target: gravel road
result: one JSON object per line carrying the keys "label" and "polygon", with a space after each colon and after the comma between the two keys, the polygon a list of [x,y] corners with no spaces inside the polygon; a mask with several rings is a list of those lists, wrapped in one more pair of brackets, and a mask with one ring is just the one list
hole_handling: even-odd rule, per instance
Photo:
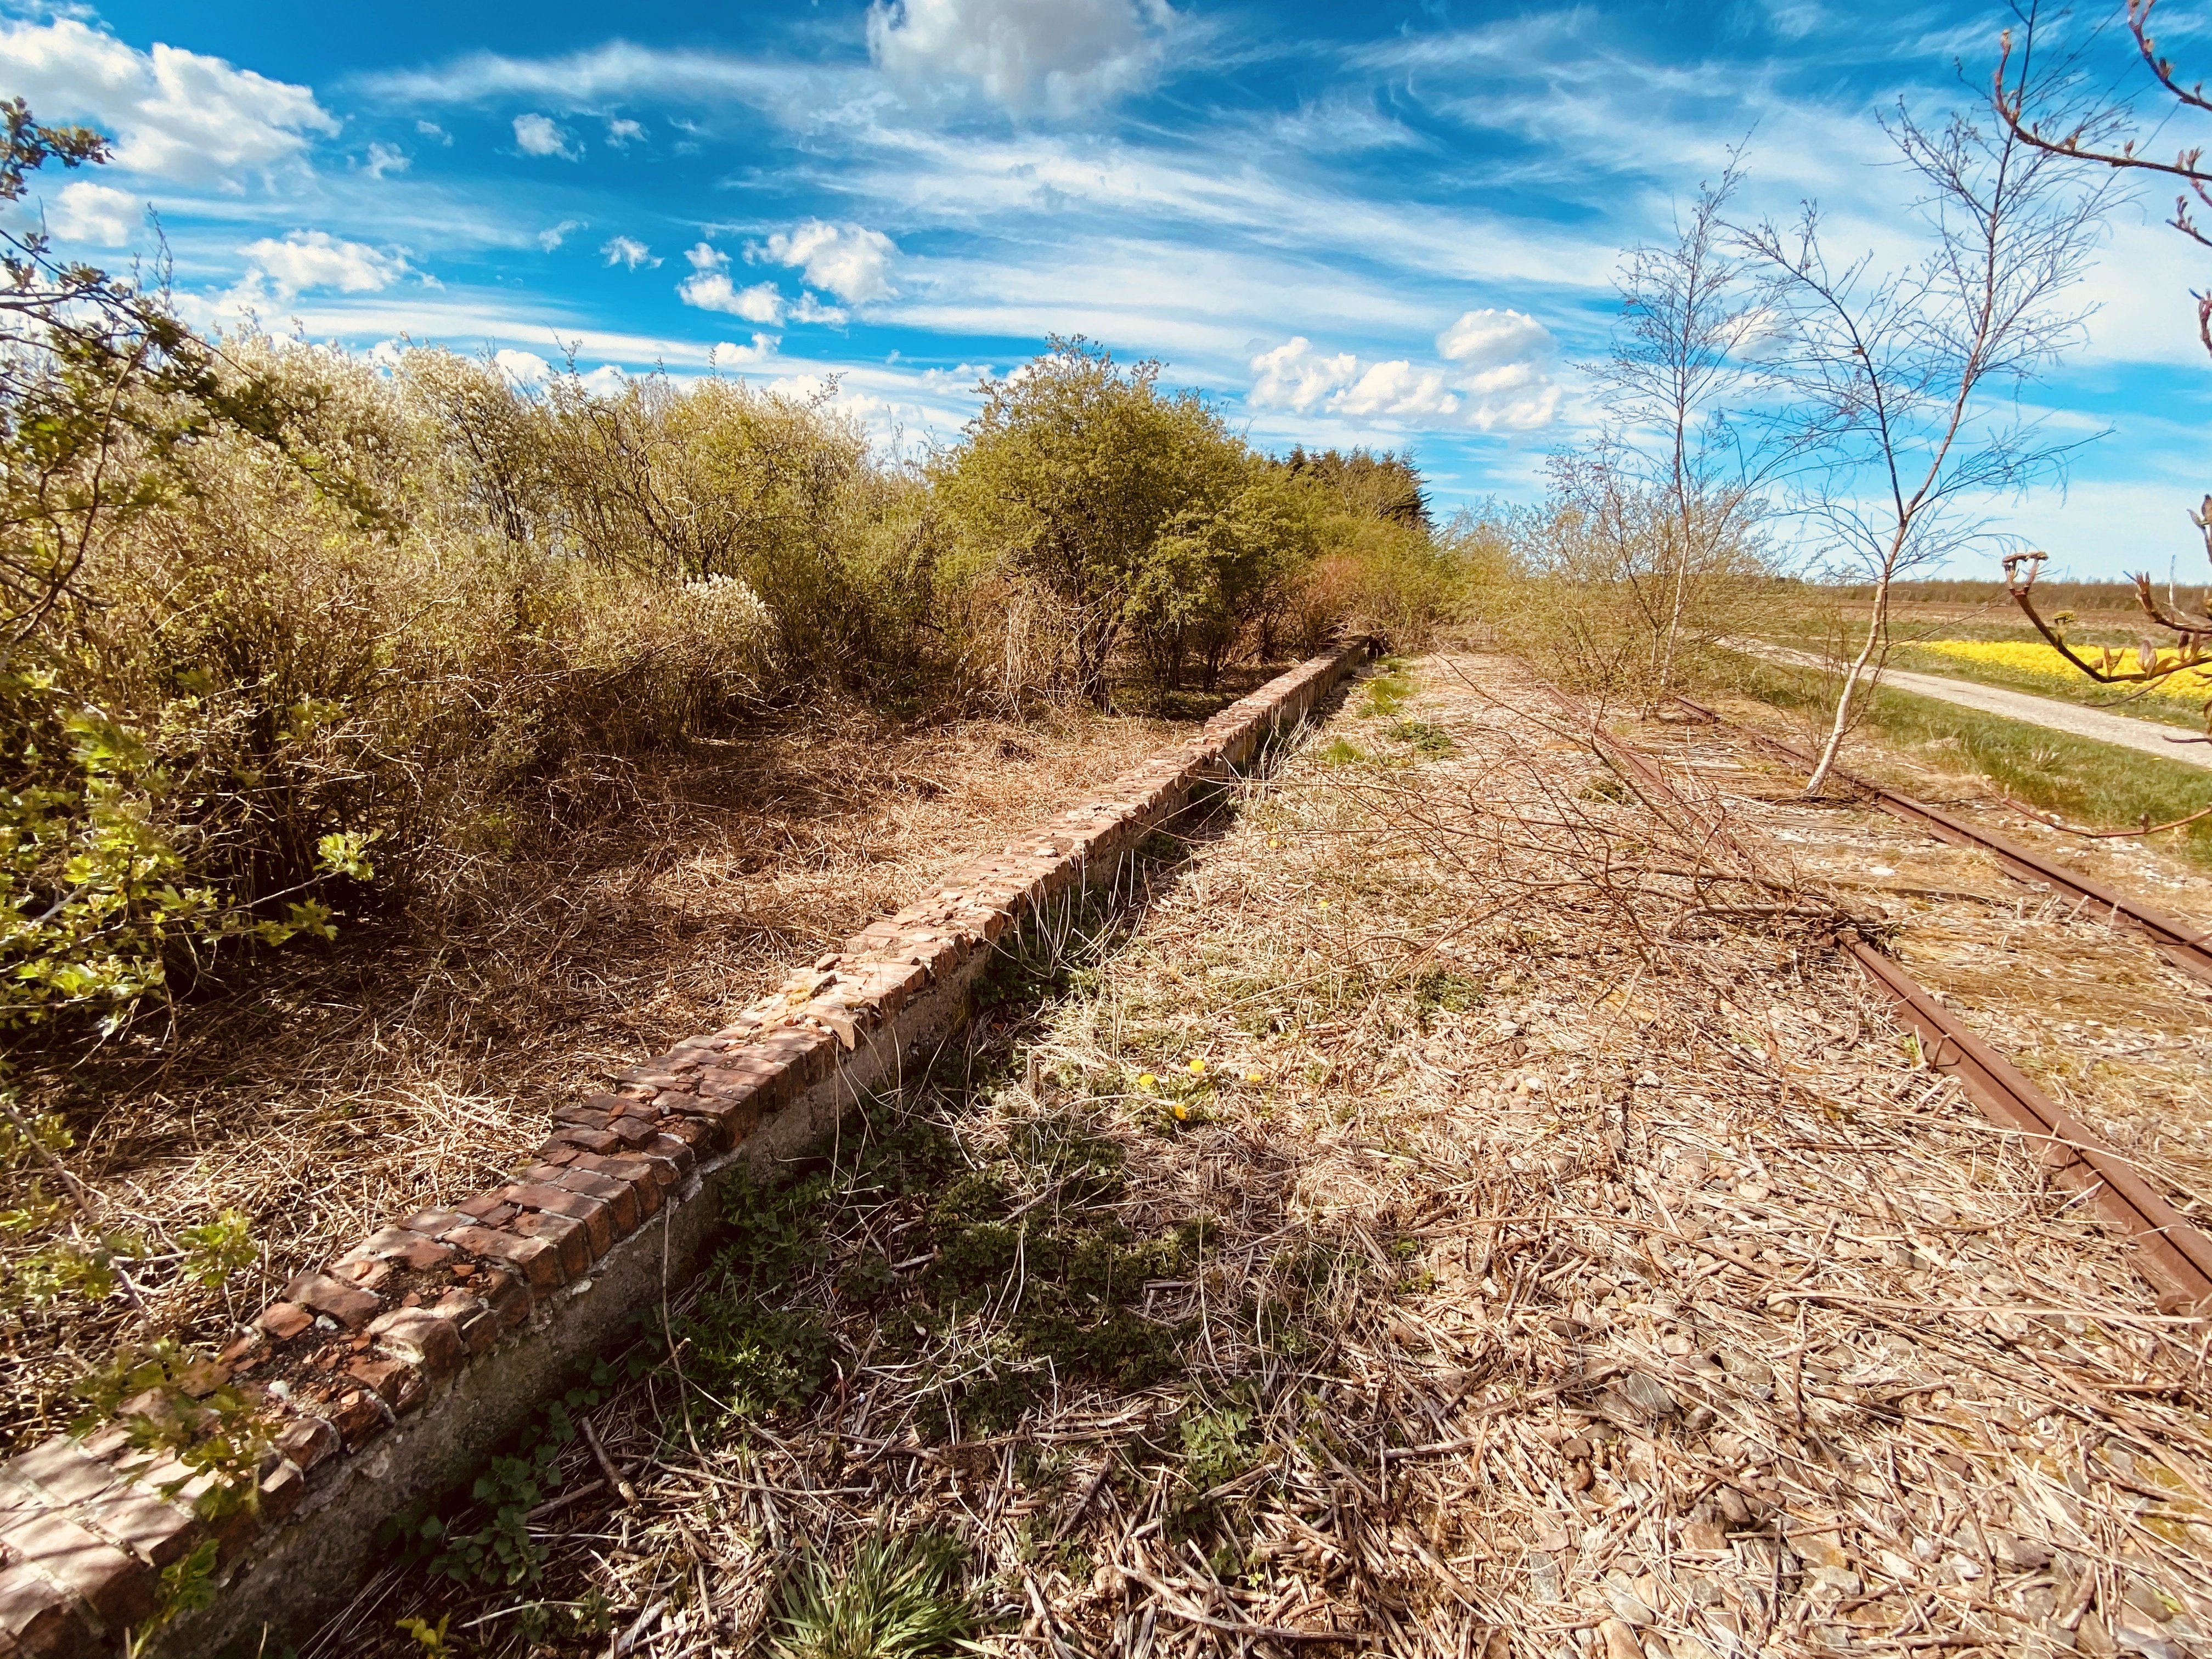
{"label": "gravel road", "polygon": [[[1891,670],[1881,674],[1882,685],[2056,731],[2123,746],[2203,769],[2212,769],[2212,744],[2190,741],[2174,727],[2015,691],[1944,677]],[[1815,669],[1828,665],[1813,655],[1759,642],[1732,639],[1729,645],[1775,661]]]}

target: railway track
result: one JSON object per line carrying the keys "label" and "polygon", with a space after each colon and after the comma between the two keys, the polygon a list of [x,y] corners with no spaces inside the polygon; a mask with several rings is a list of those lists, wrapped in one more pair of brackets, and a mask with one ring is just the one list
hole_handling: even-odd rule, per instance
{"label": "railway track", "polygon": [[[2028,848],[1868,780],[1838,769],[1833,774],[1875,800],[1885,811],[1954,845],[1988,852],[2014,878],[2082,898],[2143,933],[2165,958],[2207,985],[2212,985],[2212,936],[2091,878],[2051,862]],[[1732,721],[1684,696],[1674,700],[1686,709],[1811,772],[1816,759],[1786,742]]]}
{"label": "railway track", "polygon": [[[2138,1266],[2166,1313],[2212,1315],[2212,1237],[2194,1224],[2141,1175],[2134,1162],[2052,1099],[1874,944],[1844,929],[1837,943],[1889,1000],[1897,1017],[1916,1032],[1929,1066],[1959,1080],[1967,1096],[1993,1122],[2043,1145],[2043,1158],[2058,1181],[2132,1240]],[[1986,850],[2015,879],[2087,899],[2141,932],[2163,957],[2207,983],[2212,983],[2212,956],[2204,934],[2177,919],[2040,857],[2032,850],[1864,779],[1841,775],[1893,815],[1955,845]],[[1679,812],[1697,813],[1652,758],[1589,720],[1589,735],[1598,748],[1643,787],[1665,797]],[[1686,698],[1678,702],[1716,725],[1810,770],[1814,761],[1793,746],[1728,720]]]}

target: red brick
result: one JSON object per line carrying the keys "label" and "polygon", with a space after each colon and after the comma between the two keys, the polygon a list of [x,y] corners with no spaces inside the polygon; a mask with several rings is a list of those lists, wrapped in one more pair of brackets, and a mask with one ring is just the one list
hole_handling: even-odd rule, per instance
{"label": "red brick", "polygon": [[406,1218],[398,1224],[405,1230],[434,1238],[441,1237],[453,1227],[467,1224],[471,1218],[456,1212],[435,1209],[426,1209]]}
{"label": "red brick", "polygon": [[90,1528],[163,1567],[187,1552],[197,1524],[190,1510],[166,1502],[142,1484],[131,1483],[84,1507],[84,1516]]}
{"label": "red brick", "polygon": [[281,1462],[259,1481],[259,1508],[262,1522],[271,1526],[286,1519],[296,1510],[308,1488],[305,1474],[297,1465],[288,1461]]}
{"label": "red brick", "polygon": [[560,1124],[590,1128],[604,1128],[609,1115],[609,1109],[588,1104],[563,1104],[554,1109],[551,1116],[554,1121]]}
{"label": "red brick", "polygon": [[524,1236],[541,1239],[553,1245],[557,1251],[563,1280],[577,1279],[588,1271],[594,1258],[587,1231],[582,1222],[568,1216],[545,1212],[528,1212],[518,1215],[512,1224],[514,1231]]}
{"label": "red brick", "polygon": [[387,1426],[384,1408],[377,1396],[366,1390],[356,1389],[339,1397],[330,1408],[331,1420],[349,1450],[356,1450]]}
{"label": "red brick", "polygon": [[151,1615],[156,1602],[156,1576],[152,1570],[59,1514],[48,1514],[10,1529],[7,1541],[24,1565],[35,1568],[89,1605],[103,1621],[112,1626],[133,1625]]}
{"label": "red brick", "polygon": [[550,1148],[568,1146],[597,1153],[605,1153],[618,1150],[623,1144],[615,1135],[604,1129],[573,1127],[558,1129],[544,1145]]}
{"label": "red brick", "polygon": [[513,1328],[528,1318],[533,1299],[528,1285],[516,1275],[503,1271],[489,1273],[477,1289],[486,1307],[495,1315],[502,1328]]}
{"label": "red brick", "polygon": [[462,1337],[453,1322],[424,1310],[410,1308],[383,1316],[368,1328],[378,1341],[377,1352],[423,1370],[433,1380],[450,1376],[459,1369],[465,1353]]}
{"label": "red brick", "polygon": [[664,1120],[660,1127],[664,1135],[682,1140],[693,1149],[695,1155],[708,1155],[724,1149],[727,1143],[724,1120],[710,1113],[706,1115],[687,1115],[673,1116]]}
{"label": "red brick", "polygon": [[389,1261],[376,1259],[342,1258],[331,1264],[331,1272],[332,1276],[365,1291],[379,1291],[390,1276],[392,1270]]}
{"label": "red brick", "polygon": [[381,1309],[381,1299],[372,1291],[345,1284],[323,1274],[306,1273],[294,1279],[287,1287],[283,1299],[327,1316],[349,1329],[362,1327]]}
{"label": "red brick", "polygon": [[512,1207],[498,1192],[491,1192],[478,1194],[460,1202],[457,1206],[461,1212],[486,1224],[497,1225],[497,1221],[487,1221],[486,1218],[501,1210],[512,1213]]}
{"label": "red brick", "polygon": [[94,1653],[99,1649],[88,1627],[65,1591],[27,1565],[15,1565],[0,1572],[0,1644],[9,1644],[1,1650],[28,1659],[54,1659]]}
{"label": "red brick", "polygon": [[622,1184],[631,1194],[636,1208],[635,1225],[656,1213],[660,1206],[660,1185],[653,1170],[645,1161],[633,1158],[611,1158],[592,1155],[587,1159],[579,1159],[579,1167]]}
{"label": "red brick", "polygon": [[39,1488],[53,1504],[64,1506],[97,1498],[116,1482],[116,1473],[111,1464],[88,1453],[77,1441],[60,1435],[37,1444],[5,1465],[5,1474]]}
{"label": "red brick", "polygon": [[507,1189],[512,1200],[526,1208],[566,1217],[581,1223],[586,1234],[589,1259],[595,1260],[611,1246],[614,1237],[613,1219],[606,1201],[558,1185],[532,1184]]}
{"label": "red brick", "polygon": [[611,1121],[607,1133],[620,1142],[622,1147],[636,1148],[652,1140],[658,1134],[657,1121],[651,1121],[637,1117],[624,1115]]}
{"label": "red brick", "polygon": [[519,1273],[533,1290],[549,1289],[562,1282],[562,1267],[556,1247],[543,1240],[481,1226],[457,1228],[448,1237],[450,1242],[480,1258],[498,1261]]}
{"label": "red brick", "polygon": [[497,1316],[477,1297],[459,1289],[447,1291],[434,1306],[434,1314],[453,1326],[468,1355],[473,1356],[489,1349],[496,1340],[502,1328]]}
{"label": "red brick", "polygon": [[330,1422],[318,1418],[302,1418],[290,1420],[275,1437],[275,1447],[304,1472],[311,1473],[339,1450],[342,1438],[337,1428]]}
{"label": "red brick", "polygon": [[560,1173],[558,1186],[596,1200],[605,1205],[617,1236],[626,1234],[638,1223],[639,1212],[636,1197],[629,1184],[589,1170],[573,1169]]}
{"label": "red brick", "polygon": [[696,1164],[696,1156],[691,1146],[684,1139],[667,1134],[655,1136],[645,1149],[654,1156],[666,1160],[675,1167],[679,1179],[690,1172]]}

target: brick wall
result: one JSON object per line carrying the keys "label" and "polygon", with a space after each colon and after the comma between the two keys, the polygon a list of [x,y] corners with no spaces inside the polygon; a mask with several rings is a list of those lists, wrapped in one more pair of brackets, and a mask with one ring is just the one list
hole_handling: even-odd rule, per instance
{"label": "brick wall", "polygon": [[945,878],[921,899],[798,971],[719,1032],[690,1037],[615,1078],[611,1091],[552,1109],[552,1130],[514,1180],[452,1206],[404,1217],[289,1286],[198,1382],[244,1389],[267,1411],[272,1438],[255,1509],[210,1527],[191,1508],[204,1481],[161,1495],[187,1470],[132,1447],[122,1427],[46,1443],[0,1467],[0,1658],[116,1652],[125,1632],[156,1611],[160,1570],[216,1536],[220,1589],[214,1605],[168,1627],[156,1652],[198,1655],[300,1627],[349,1596],[371,1559],[375,1528],[392,1513],[463,1481],[573,1366],[599,1352],[669,1285],[689,1275],[709,1238],[723,1188],[820,1145],[865,1090],[895,1078],[908,1053],[949,1030],[997,943],[1064,893],[1109,879],[1144,838],[1301,719],[1370,648],[1363,641],[1313,659],[1218,714],[1197,734]]}

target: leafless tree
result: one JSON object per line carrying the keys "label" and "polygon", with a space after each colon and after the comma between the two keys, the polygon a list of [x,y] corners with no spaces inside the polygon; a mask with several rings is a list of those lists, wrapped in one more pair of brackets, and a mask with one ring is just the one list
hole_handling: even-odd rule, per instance
{"label": "leafless tree", "polygon": [[1765,504],[1760,492],[1792,453],[1791,445],[1772,443],[1773,430],[1735,418],[1763,392],[1767,372],[1743,349],[1760,332],[1765,307],[1748,258],[1729,231],[1724,214],[1742,179],[1734,158],[1717,183],[1702,185],[1686,215],[1678,217],[1672,243],[1642,245],[1630,252],[1617,279],[1623,310],[1608,357],[1595,371],[1606,428],[1583,468],[1563,470],[1562,479],[1598,476],[1604,488],[1591,493],[1617,499],[1625,490],[1644,498],[1643,511],[1593,514],[1594,520],[1637,526],[1652,544],[1645,554],[1621,560],[1652,628],[1649,693],[1662,698],[1673,684],[1686,623],[1697,610],[1701,587],[1741,573]]}
{"label": "leafless tree", "polygon": [[[2169,159],[2144,153],[2129,135],[2130,112],[2124,106],[2076,99],[2073,76],[2031,74],[2038,52],[2038,11],[2031,7],[2018,12],[2019,27],[2004,32],[1992,88],[1992,106],[2013,139],[2047,158],[2100,167],[2116,179],[2151,177],[2180,181],[2170,226],[2203,246],[2212,247],[2212,237],[2195,217],[2197,207],[2212,207],[2212,173],[2201,143],[2179,143]],[[2101,684],[2155,684],[2188,672],[2203,678],[2208,642],[2212,642],[2212,593],[2192,611],[2170,591],[2161,602],[2147,571],[2134,574],[2138,602],[2148,620],[2173,638],[2168,648],[2147,636],[2132,653],[2099,647],[2075,647],[2064,638],[2063,617],[2045,619],[2033,599],[2034,580],[2048,555],[2039,551],[2014,554],[2004,561],[2008,587],[2021,609],[2046,640],[2086,676]],[[2185,84],[2172,62],[2160,54],[2150,30],[2155,0],[2126,0],[2124,23],[2141,64],[2170,102],[2170,114],[2191,124],[2212,114],[2212,100],[2199,82]],[[2199,339],[2212,354],[2212,292],[2197,294]],[[2212,495],[2191,515],[2212,558]],[[2212,742],[2212,698],[2204,704],[2206,737],[2175,741]]]}
{"label": "leafless tree", "polygon": [[1776,320],[1786,340],[1786,368],[1817,464],[1808,477],[1807,509],[1824,527],[1838,562],[1866,578],[1875,592],[1863,641],[1846,672],[1809,793],[1824,787],[1849,726],[1857,692],[1878,670],[1888,641],[1891,594],[1897,580],[1986,538],[1990,500],[2052,475],[2072,445],[2051,439],[2018,404],[2017,392],[2079,337],[2086,313],[2075,295],[2097,237],[2106,191],[2001,121],[1993,129],[1960,114],[1930,127],[1901,105],[1884,125],[1921,193],[1913,210],[1931,248],[1919,261],[1885,270],[1871,252],[1838,258],[1812,204],[1787,228],[1768,221],[1745,234],[1747,245],[1771,276]]}

